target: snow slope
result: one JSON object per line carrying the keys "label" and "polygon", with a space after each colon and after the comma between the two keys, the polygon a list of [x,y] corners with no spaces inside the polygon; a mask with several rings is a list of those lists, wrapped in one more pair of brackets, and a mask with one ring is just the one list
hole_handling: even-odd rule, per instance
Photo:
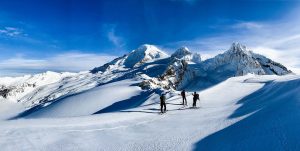
{"label": "snow slope", "polygon": [[299,78],[290,77],[287,79],[282,78],[280,79],[270,79],[266,80],[248,79],[244,82],[250,83],[265,82],[264,86],[260,89],[238,101],[237,104],[242,105],[232,113],[229,117],[231,119],[253,113],[249,117],[212,134],[197,142],[195,150],[217,150],[221,151],[234,150],[258,150],[300,150],[300,143],[299,145],[300,135],[299,121],[300,115],[299,109],[300,99],[300,82]]}
{"label": "snow slope", "polygon": [[55,117],[66,117],[79,116],[90,115],[115,103],[124,99],[128,99],[134,96],[138,95],[142,92],[138,86],[133,86],[140,81],[124,80],[126,81],[120,81],[97,87],[90,90],[85,93],[81,93],[67,97],[56,102],[36,112],[29,116],[30,118],[35,117],[44,117],[48,118]]}
{"label": "snow slope", "polygon": [[60,73],[48,71],[44,73],[33,75],[26,75],[22,77],[12,78],[8,77],[4,77],[0,78],[0,88],[2,85],[1,92],[5,90],[8,92],[4,95],[0,95],[0,99],[13,102],[21,102],[25,107],[29,107],[37,105],[42,103],[46,103],[51,100],[58,98],[67,94],[71,94],[80,91],[93,87],[97,84],[97,80],[91,80],[95,77],[91,74],[86,72],[74,73],[67,73],[69,72]]}
{"label": "snow slope", "polygon": [[22,104],[13,102],[6,101],[2,101],[0,98],[0,120],[3,120],[8,119],[12,117],[16,116],[21,112],[25,111],[26,109]]}
{"label": "snow slope", "polygon": [[[1,150],[113,150],[179,150],[224,150],[228,151],[241,150],[245,151],[260,150],[299,150],[300,146],[299,142],[300,138],[299,133],[300,112],[299,108],[300,100],[299,92],[300,88],[300,76],[293,75],[279,76],[270,75],[272,76],[245,75],[228,79],[214,86],[200,92],[200,109],[182,108],[181,104],[181,99],[178,94],[172,93],[168,95],[167,103],[168,113],[163,115],[158,115],[159,107],[157,96],[151,97],[144,103],[134,108],[89,116],[61,118],[37,118],[33,117],[22,119],[6,121],[0,121],[0,142]],[[188,105],[191,106],[191,99],[190,92],[188,92]],[[129,93],[136,94],[135,90]],[[89,102],[93,104],[96,102]]]}
{"label": "snow slope", "polygon": [[153,45],[143,44],[145,45],[140,46],[138,49],[134,50],[130,53],[128,55],[124,62],[124,65],[127,67],[134,67],[149,61],[153,61],[155,59],[159,59],[168,57],[168,55],[164,52],[160,50],[156,47]]}
{"label": "snow slope", "polygon": [[[192,53],[188,48],[184,47],[178,49],[170,56],[165,53],[153,45],[143,45],[129,53],[110,62],[100,67],[96,67],[89,72],[71,73],[62,73],[50,72],[14,78],[0,78],[0,100],[7,102],[17,102],[20,107],[16,107],[14,114],[2,115],[3,118],[17,118],[26,116],[33,113],[37,116],[42,115],[57,117],[90,115],[96,113],[110,112],[137,106],[141,103],[145,102],[147,97],[150,97],[160,91],[172,91],[184,89],[192,91],[205,89],[224,81],[230,77],[244,75],[251,73],[262,75],[268,74],[283,75],[291,73],[284,66],[269,59],[261,55],[255,54],[247,50],[245,46],[237,43],[233,43],[229,50],[213,58],[203,61],[200,54]],[[113,98],[104,100],[98,99],[106,96],[114,89],[119,97],[112,96]],[[134,86],[123,86],[122,81],[134,81]],[[127,88],[136,90],[136,93],[131,93],[127,95],[123,95]],[[111,87],[112,82],[119,86]],[[69,111],[75,108],[77,112]]]}
{"label": "snow slope", "polygon": [[223,53],[216,56],[207,60],[201,61],[201,56],[197,54],[191,52],[185,47],[180,48],[171,55],[170,61],[166,70],[163,74],[157,77],[150,79],[145,80],[141,85],[145,88],[154,88],[161,87],[167,89],[173,89],[178,90],[182,89],[195,90],[204,89],[219,83],[231,77],[245,75],[250,73],[260,75],[284,75],[293,73],[285,67],[279,63],[273,61],[264,56],[254,53],[241,44],[237,43],[233,43],[229,49]]}

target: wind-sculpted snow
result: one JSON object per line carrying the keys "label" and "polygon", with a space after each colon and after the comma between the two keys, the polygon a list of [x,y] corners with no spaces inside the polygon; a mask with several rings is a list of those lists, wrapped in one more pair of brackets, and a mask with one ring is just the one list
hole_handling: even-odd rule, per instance
{"label": "wind-sculpted snow", "polygon": [[[194,65],[190,65],[187,71],[188,75],[194,75],[194,78],[190,78],[185,86],[189,87],[190,84],[194,86],[189,88],[204,88],[223,81],[231,77],[238,76],[242,76],[250,73],[260,75],[284,75],[292,72],[282,65],[271,60],[261,55],[259,55],[247,50],[245,46],[237,43],[233,43],[230,49],[224,53],[216,56],[216,57],[207,60],[199,64]],[[193,82],[190,81],[197,81]]]}
{"label": "wind-sculpted snow", "polygon": [[[237,43],[233,43],[229,50],[208,60],[202,61],[200,54],[191,52],[188,48],[184,47],[178,49],[170,56],[154,46],[145,44],[135,50],[104,65],[93,69],[89,72],[71,73],[61,73],[51,72],[14,78],[0,78],[0,100],[7,101],[17,102],[21,104],[30,111],[31,108],[43,108],[57,101],[64,100],[69,97],[75,98],[85,93],[89,95],[89,91],[93,91],[99,87],[115,82],[126,80],[134,80],[138,81],[137,85],[146,91],[159,90],[164,89],[165,91],[186,89],[192,91],[202,90],[217,84],[231,77],[250,74],[264,75],[268,74],[283,75],[291,73],[286,67],[267,58],[261,55],[248,51],[246,47]],[[127,98],[120,98],[119,101],[129,99]],[[99,105],[98,111],[102,109]]]}
{"label": "wind-sculpted snow", "polygon": [[91,70],[91,73],[106,72],[110,72],[124,70],[129,70],[136,67],[139,67],[144,64],[148,62],[152,62],[156,60],[167,58],[168,56],[166,53],[160,50],[156,47],[153,45],[144,44],[135,50],[134,50],[128,54],[125,55],[121,57],[117,58],[110,62],[105,64],[105,65],[98,67],[95,68]]}
{"label": "wind-sculpted snow", "polygon": [[168,55],[154,46],[152,45],[146,45],[146,44],[141,46],[137,49],[128,54],[128,55],[124,63],[125,66],[128,67],[132,67],[137,66],[146,62],[150,61],[154,59],[160,59],[168,57]]}
{"label": "wind-sculpted snow", "polygon": [[[291,73],[286,67],[267,58],[247,50],[245,46],[234,43],[229,50],[208,60],[201,61],[201,55],[190,52],[187,48],[181,48],[168,58],[161,50],[148,45],[94,69],[89,72],[71,73],[62,73],[48,72],[36,75],[13,78],[0,78],[0,151],[19,150],[150,150],[170,150],[174,151],[191,150],[224,150],[228,151],[245,150],[299,150],[300,117],[299,106],[300,77],[296,75],[285,75]],[[167,114],[159,115],[159,96],[162,92],[167,94]],[[199,108],[189,108],[192,104],[191,91],[197,91],[200,95],[200,101],[196,103]],[[186,89],[187,93],[188,107],[183,107],[179,89]]]}
{"label": "wind-sculpted snow", "polygon": [[286,68],[286,67],[279,63],[275,62],[270,59],[265,57],[266,56],[258,55],[260,54],[251,53],[254,58],[256,58],[262,67],[266,74],[270,74],[283,75],[291,73],[291,71]]}
{"label": "wind-sculpted snow", "polygon": [[[79,116],[90,115],[96,113],[96,112],[109,106],[116,102],[120,101],[123,99],[127,99],[142,93],[139,87],[133,85],[139,81],[118,81],[120,82],[115,82],[94,88],[84,93],[81,93],[67,97],[56,102],[31,114],[26,117],[33,118],[42,117],[46,118],[53,117],[68,117]],[[134,102],[138,100],[132,100]]]}
{"label": "wind-sculpted snow", "polygon": [[193,53],[186,47],[182,47],[180,48],[174,52],[171,56],[171,58],[176,58],[181,60],[190,61],[194,63],[201,63],[201,55],[197,53]]}
{"label": "wind-sculpted snow", "polygon": [[[46,118],[22,119],[7,121],[0,121],[0,141],[1,151],[20,150],[111,150],[172,150],[176,151],[189,150],[203,150],[207,151],[222,150],[230,151],[245,150],[273,150],[277,151],[286,150],[299,150],[299,135],[300,129],[298,125],[300,120],[299,103],[300,77],[293,75],[278,76],[272,75],[259,75],[249,74],[249,75],[230,78],[214,86],[199,92],[201,101],[197,103],[197,109],[187,107],[183,108],[180,104],[182,100],[178,93],[168,93],[167,106],[167,114],[159,115],[159,96],[154,94],[145,100],[145,102],[138,106],[120,111],[108,112],[86,116],[67,118]],[[128,81],[124,81],[120,83],[111,83],[106,87],[113,90],[117,87],[125,86]],[[86,104],[82,102],[77,105],[74,100],[75,107],[81,111],[88,109]],[[187,92],[188,106],[192,104],[190,92]],[[76,109],[66,108],[62,112],[76,112]],[[135,89],[131,95],[136,96]],[[136,86],[132,86],[137,90],[140,91]],[[72,103],[71,99],[68,103]],[[88,104],[92,102],[87,101]]]}
{"label": "wind-sculpted snow", "polygon": [[246,80],[245,83],[254,83],[261,82],[265,83],[263,87],[239,100],[237,104],[241,106],[235,110],[229,117],[230,119],[240,117],[252,113],[250,116],[228,127],[214,133],[200,140],[195,145],[194,150],[225,151],[242,150],[246,151],[261,150],[271,150],[275,151],[290,150],[300,150],[300,146],[299,142],[300,138],[300,126],[299,128],[300,120],[300,113],[299,109],[300,97],[299,90],[300,92],[300,79],[289,78],[284,80],[275,79],[275,80],[258,81],[255,79]]}
{"label": "wind-sculpted snow", "polygon": [[250,51],[248,51],[246,47],[238,43],[233,43],[231,47],[227,51],[212,58],[201,62],[199,58],[195,62],[195,56],[201,57],[192,53],[185,47],[178,49],[170,58],[174,58],[169,64],[167,69],[164,74],[155,79],[149,79],[143,82],[142,86],[146,88],[154,88],[161,87],[167,89],[173,89],[178,90],[183,89],[194,90],[198,90],[207,88],[225,80],[231,77],[238,76],[242,76],[250,73],[260,75],[284,75],[292,72],[279,63],[277,63],[261,55],[256,54]]}
{"label": "wind-sculpted snow", "polygon": [[91,80],[93,77],[93,75],[86,73],[73,73],[75,74],[54,73],[54,72],[50,74],[41,74],[33,76],[23,81],[19,81],[14,84],[9,86],[12,90],[8,95],[7,99],[23,103],[28,106],[41,103],[43,101],[47,102],[47,101],[58,98],[68,93],[75,93],[82,90],[95,86],[97,81]]}

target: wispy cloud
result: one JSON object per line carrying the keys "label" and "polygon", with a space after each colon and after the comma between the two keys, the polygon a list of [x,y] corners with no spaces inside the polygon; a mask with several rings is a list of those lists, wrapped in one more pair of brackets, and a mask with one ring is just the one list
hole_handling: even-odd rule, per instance
{"label": "wispy cloud", "polygon": [[20,36],[24,35],[24,34],[21,29],[14,27],[2,27],[4,28],[0,28],[0,35],[4,36],[13,37]]}
{"label": "wispy cloud", "polygon": [[263,28],[264,26],[263,24],[256,22],[241,22],[231,25],[232,28],[237,29],[256,29]]}
{"label": "wispy cloud", "polygon": [[[19,26],[8,26],[0,27],[0,45],[7,47],[15,47],[17,43],[19,48],[24,47],[22,48],[26,47],[35,46],[35,47],[40,46],[46,48],[51,48],[51,49],[55,48],[55,45],[54,45],[52,40],[46,39],[42,39],[38,36],[35,35],[43,35],[40,37],[45,37],[45,35],[43,34],[37,33],[36,34],[34,30],[30,30],[25,28],[22,28],[21,25],[17,25]],[[3,40],[7,40],[5,42],[1,41]]]}
{"label": "wispy cloud", "polygon": [[232,29],[227,32],[222,33],[210,37],[198,38],[191,40],[186,41],[182,41],[166,44],[160,47],[171,49],[177,48],[183,45],[188,46],[193,51],[198,52],[207,58],[214,56],[219,53],[223,52],[229,48],[232,42],[239,42],[247,46],[251,50],[255,52],[266,56],[285,65],[293,71],[299,73],[300,73],[300,42],[300,31],[299,24],[300,20],[296,19],[299,13],[297,13],[292,17],[288,16],[286,20],[286,18],[271,22],[240,22],[237,24],[233,24],[229,27]]}
{"label": "wispy cloud", "polygon": [[72,53],[65,53],[58,55],[42,59],[34,59],[26,57],[22,55],[16,56],[16,57],[3,60],[0,61],[0,70],[3,71],[11,71],[5,74],[11,76],[18,75],[20,71],[21,72],[27,71],[27,73],[41,72],[50,70],[55,71],[66,71],[75,72],[89,70],[95,67],[103,65],[103,64],[108,62],[114,58],[116,57],[114,56],[103,54],[98,54],[86,53],[74,52]]}
{"label": "wispy cloud", "polygon": [[116,33],[116,25],[112,24],[108,25],[107,24],[105,28],[106,32],[106,35],[109,41],[112,42],[113,45],[118,48],[121,48],[125,46],[125,42],[123,38]]}

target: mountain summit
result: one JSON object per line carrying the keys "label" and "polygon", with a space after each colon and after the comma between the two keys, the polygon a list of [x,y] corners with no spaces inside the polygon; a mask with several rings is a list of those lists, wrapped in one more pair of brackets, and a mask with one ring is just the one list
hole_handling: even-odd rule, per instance
{"label": "mountain summit", "polygon": [[153,45],[145,44],[143,45],[142,45],[136,49],[125,55],[117,58],[112,61],[105,64],[103,66],[97,67],[91,70],[91,73],[105,72],[114,70],[118,69],[119,70],[127,70],[123,68],[130,68],[137,67],[147,62],[150,62],[159,59],[167,58],[168,56],[169,55],[159,49],[155,46]]}
{"label": "mountain summit", "polygon": [[153,45],[145,44],[128,54],[127,58],[125,60],[124,65],[127,67],[133,67],[138,65],[155,59],[159,59],[168,57],[168,55],[164,52],[160,50],[155,46]]}
{"label": "mountain summit", "polygon": [[233,42],[235,43],[232,43],[231,47],[229,48],[228,52],[235,53],[248,53],[248,51],[246,47],[246,46],[243,45],[237,42]]}
{"label": "mountain summit", "polygon": [[223,53],[211,58],[204,61],[193,61],[195,54],[191,53],[184,48],[176,51],[172,56],[180,56],[181,60],[170,64],[163,76],[159,78],[150,80],[146,80],[143,84],[146,88],[152,87],[154,88],[161,87],[177,89],[202,89],[212,85],[216,84],[229,78],[235,76],[242,76],[250,73],[260,75],[284,75],[292,72],[279,63],[275,62],[268,58],[262,55],[256,54],[251,51],[247,50],[246,46],[239,43],[233,43],[229,49]]}
{"label": "mountain summit", "polygon": [[[31,76],[4,78],[0,76],[0,142],[1,150],[35,150],[39,149],[48,150],[114,150],[182,150],[235,151],[270,150],[275,151],[300,149],[300,114],[299,105],[300,75],[276,76],[291,73],[284,66],[271,60],[264,56],[248,51],[246,47],[235,43],[227,51],[212,58],[202,61],[200,55],[190,51],[185,47],[180,48],[170,57],[152,45],[144,45],[133,51],[89,72],[71,73],[64,73],[48,72]],[[166,102],[168,110],[164,112],[159,110],[163,98]],[[185,96],[189,99],[185,105],[180,94],[182,89],[186,90]],[[199,101],[195,100],[196,92],[200,96]]]}
{"label": "mountain summit", "polygon": [[[155,90],[178,90],[182,89],[193,90],[200,90],[221,82],[231,77],[245,75],[249,73],[260,75],[285,75],[291,73],[286,67],[264,56],[248,51],[246,47],[238,43],[233,43],[229,49],[223,53],[204,61],[201,60],[201,55],[190,51],[187,47],[182,47],[178,49],[170,56],[155,46],[146,44],[141,46],[129,53],[99,67],[94,68],[90,72],[70,73],[59,73],[47,72],[47,74],[38,74],[38,75],[13,78],[0,78],[0,100],[19,102],[23,103],[27,108],[38,107],[43,107],[62,99],[86,92],[90,92],[90,89],[95,89],[100,86],[104,86],[110,83],[126,80],[134,80],[142,89]],[[13,82],[7,82],[8,80]]]}
{"label": "mountain summit", "polygon": [[171,55],[171,58],[182,59],[186,61],[190,61],[196,63],[200,63],[201,61],[201,55],[197,53],[193,53],[186,47],[182,47],[178,49]]}
{"label": "mountain summit", "polygon": [[180,59],[188,55],[191,55],[192,54],[187,47],[182,47],[178,49],[171,55],[171,57],[175,57],[179,59]]}

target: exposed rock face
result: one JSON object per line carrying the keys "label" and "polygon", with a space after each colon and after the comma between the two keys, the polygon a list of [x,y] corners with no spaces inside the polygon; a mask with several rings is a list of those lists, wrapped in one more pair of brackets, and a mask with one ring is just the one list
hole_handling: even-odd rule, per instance
{"label": "exposed rock face", "polygon": [[0,96],[4,97],[2,98],[7,98],[8,95],[10,91],[10,89],[9,89],[4,86],[0,86]]}
{"label": "exposed rock face", "polygon": [[176,90],[181,83],[186,80],[184,76],[186,73],[189,62],[192,63],[200,63],[201,61],[201,56],[198,54],[190,52],[188,48],[186,47],[182,47],[178,49],[171,55],[170,60],[166,69],[164,73],[155,78],[148,79],[143,81],[140,86],[144,89],[157,89],[155,88],[171,89]]}
{"label": "exposed rock face", "polygon": [[143,45],[130,53],[121,57],[117,58],[110,62],[102,66],[95,68],[89,72],[71,73],[65,73],[47,72],[39,74],[13,78],[0,78],[0,99],[13,101],[22,103],[29,107],[47,104],[62,98],[82,92],[101,85],[122,80],[134,79],[142,82],[138,85],[144,89],[160,89],[175,90],[196,88],[198,89],[205,88],[234,76],[239,76],[251,73],[261,75],[283,75],[291,73],[286,67],[264,56],[248,51],[246,47],[238,43],[233,43],[229,50],[210,59],[202,61],[200,54],[192,53],[188,48],[184,47],[178,49],[170,56],[152,45]]}
{"label": "exposed rock face", "polygon": [[200,63],[201,61],[201,55],[197,53],[194,53],[190,52],[190,50],[186,47],[182,47],[180,48],[171,55],[171,58],[176,58],[181,60],[190,61],[196,63]]}
{"label": "exposed rock face", "polygon": [[191,87],[197,85],[200,87],[206,87],[215,84],[224,80],[230,77],[236,76],[240,76],[245,75],[249,73],[260,75],[272,74],[279,75],[284,75],[292,72],[279,63],[277,63],[261,55],[253,53],[252,51],[248,51],[246,47],[238,43],[233,43],[229,49],[225,52],[205,61],[201,62],[201,58],[199,54],[199,59],[194,59],[196,55],[192,53],[185,47],[178,49],[175,53],[171,55],[172,60],[164,74],[163,74],[154,80],[146,80],[146,83],[154,82],[146,87],[153,87],[153,85],[159,85],[154,87],[154,88],[158,87],[176,89],[182,89],[187,87]]}
{"label": "exposed rock face", "polygon": [[272,60],[268,58],[267,58],[264,56],[257,54],[251,52],[253,57],[259,62],[265,73],[266,74],[284,75],[291,73],[292,73],[292,71],[287,69],[286,67],[279,63],[275,62]]}
{"label": "exposed rock face", "polygon": [[153,89],[161,87],[162,88],[167,89],[171,89],[175,90],[180,83],[180,82],[184,80],[184,78],[183,80],[185,72],[187,69],[188,63],[184,60],[174,59],[168,66],[164,73],[156,78],[148,79],[143,81],[141,85],[142,88],[146,89],[151,88]]}

